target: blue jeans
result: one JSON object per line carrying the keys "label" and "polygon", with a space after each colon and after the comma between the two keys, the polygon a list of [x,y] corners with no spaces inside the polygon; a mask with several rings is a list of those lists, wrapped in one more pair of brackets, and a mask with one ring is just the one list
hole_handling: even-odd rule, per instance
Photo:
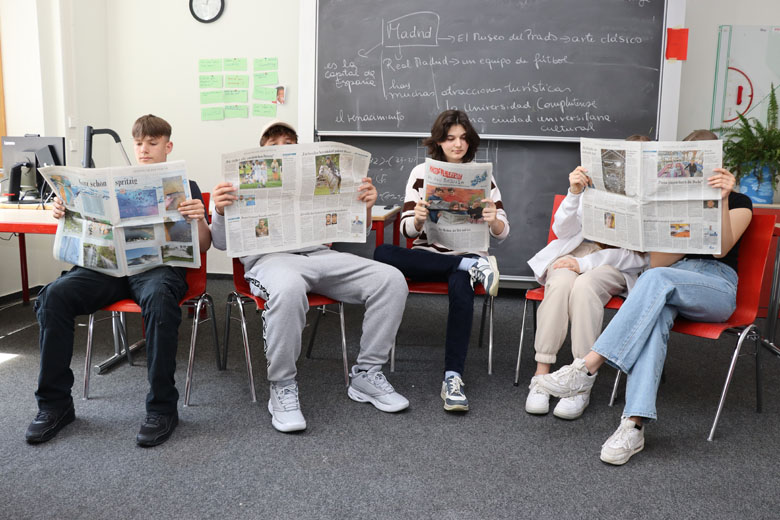
{"label": "blue jeans", "polygon": [[414,281],[448,281],[449,307],[445,343],[445,371],[452,371],[463,374],[472,329],[474,292],[469,272],[457,270],[463,257],[472,257],[476,255],[448,255],[417,249],[408,249],[393,245],[385,244],[377,247],[374,252],[374,259],[393,266],[400,270],[405,276]]}
{"label": "blue jeans", "polygon": [[90,314],[118,300],[129,298],[137,302],[141,308],[145,329],[148,377],[150,389],[146,399],[147,412],[171,414],[177,410],[178,393],[174,381],[176,354],[181,313],[179,302],[187,290],[185,269],[163,266],[127,277],[112,277],[99,272],[75,266],[68,272],[42,289],[35,304],[35,308],[40,327],[40,345],[41,357],[38,387],[35,393],[40,410],[61,409],[70,405],[74,376],[70,366],[73,350],[75,316]]}
{"label": "blue jeans", "polygon": [[625,406],[622,417],[636,416],[656,420],[656,396],[665,360],[669,333],[677,315],[696,321],[711,322],[722,322],[727,320],[736,308],[737,273],[724,263],[713,259],[683,259],[668,267],[651,269],[642,274],[623,305],[595,343],[592,350],[605,357],[608,364],[628,374]]}

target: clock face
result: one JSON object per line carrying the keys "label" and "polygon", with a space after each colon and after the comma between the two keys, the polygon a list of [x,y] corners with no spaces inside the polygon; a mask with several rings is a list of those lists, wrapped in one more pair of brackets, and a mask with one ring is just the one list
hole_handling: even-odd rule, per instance
{"label": "clock face", "polygon": [[220,17],[224,9],[224,0],[190,0],[189,5],[191,13],[195,19],[203,23],[208,23],[213,22]]}

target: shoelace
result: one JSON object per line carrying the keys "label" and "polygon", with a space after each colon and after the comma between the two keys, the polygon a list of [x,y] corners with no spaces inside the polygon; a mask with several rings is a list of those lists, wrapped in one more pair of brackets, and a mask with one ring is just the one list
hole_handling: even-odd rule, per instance
{"label": "shoelace", "polygon": [[390,393],[394,392],[394,388],[392,386],[387,380],[382,372],[368,372],[367,377],[369,383],[386,393]]}
{"label": "shoelace", "polygon": [[461,381],[457,378],[453,377],[453,378],[448,379],[447,386],[448,393],[451,395],[462,396],[461,387]]}
{"label": "shoelace", "polygon": [[299,409],[298,390],[295,385],[290,385],[282,388],[277,388],[275,389],[278,401],[284,411],[291,411]]}
{"label": "shoelace", "polygon": [[49,411],[39,410],[35,418],[35,422],[45,422],[49,420],[50,418],[54,418],[55,417],[55,413]]}
{"label": "shoelace", "polygon": [[630,449],[630,438],[631,430],[635,428],[633,426],[627,427],[621,425],[617,432],[611,437],[605,445],[609,444],[614,447]]}
{"label": "shoelace", "polygon": [[[558,371],[558,376],[557,378],[559,383],[565,386],[571,386],[571,383],[576,382],[579,374],[579,370],[570,365]],[[578,387],[582,386],[581,384],[577,384]]]}
{"label": "shoelace", "polygon": [[160,425],[162,418],[160,415],[147,415],[143,425],[156,427]]}

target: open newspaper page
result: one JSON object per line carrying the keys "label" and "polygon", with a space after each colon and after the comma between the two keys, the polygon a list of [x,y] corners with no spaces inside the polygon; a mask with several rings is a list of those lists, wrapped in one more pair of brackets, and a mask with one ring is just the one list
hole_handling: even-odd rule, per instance
{"label": "open newspaper page", "polygon": [[333,142],[262,147],[222,155],[222,168],[223,178],[238,188],[238,202],[225,208],[227,254],[232,257],[291,250],[334,242],[366,242],[366,204],[358,199],[358,188],[367,175],[371,154],[355,147]]}
{"label": "open newspaper page", "polygon": [[66,214],[59,222],[54,245],[54,255],[57,259],[117,277],[139,273],[164,264],[194,268],[200,267],[197,221],[187,221],[177,210],[180,203],[192,197],[184,161],[170,162],[131,167],[89,169],[60,166],[40,168],[42,175],[66,206]]}
{"label": "open newspaper page", "polygon": [[709,187],[707,181],[713,169],[722,165],[722,141],[664,142],[633,142],[586,139],[581,139],[581,160],[593,182],[592,189],[587,189],[583,197],[583,230],[585,238],[633,250],[684,253],[720,254],[720,190]]}
{"label": "open newspaper page", "polygon": [[489,235],[488,224],[484,221],[482,213],[485,205],[482,200],[490,197],[492,177],[492,163],[469,163],[463,164],[437,161],[429,158],[425,161],[424,196],[429,203],[429,215],[424,227],[429,242],[435,242],[455,251],[486,251],[489,246]]}

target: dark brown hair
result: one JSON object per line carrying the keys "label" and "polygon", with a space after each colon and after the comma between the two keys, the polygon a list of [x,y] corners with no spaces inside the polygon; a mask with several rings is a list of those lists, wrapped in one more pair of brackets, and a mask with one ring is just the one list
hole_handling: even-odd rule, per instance
{"label": "dark brown hair", "polygon": [[297,145],[298,137],[296,132],[285,126],[277,124],[268,129],[261,137],[260,142],[260,146],[264,146],[267,141],[278,136],[285,136],[291,138]]}
{"label": "dark brown hair", "polygon": [[631,141],[648,142],[652,140],[647,136],[642,134],[641,134],[634,134],[624,139],[627,141]]}
{"label": "dark brown hair", "polygon": [[474,129],[466,113],[458,110],[448,110],[439,114],[434,123],[431,129],[431,136],[423,140],[423,144],[428,147],[428,154],[434,159],[440,161],[447,161],[444,153],[439,143],[446,141],[448,132],[451,127],[455,125],[460,125],[465,129],[468,148],[462,160],[465,163],[471,162],[475,157],[480,141],[480,137]]}
{"label": "dark brown hair", "polygon": [[700,130],[695,130],[683,139],[683,141],[697,141],[714,140],[718,140],[719,138],[716,134],[709,130],[703,129],[698,129]]}
{"label": "dark brown hair", "polygon": [[132,128],[132,135],[134,139],[141,139],[145,137],[150,137],[157,138],[164,137],[169,140],[172,132],[171,125],[163,119],[152,114],[148,114],[138,118],[135,122]]}

